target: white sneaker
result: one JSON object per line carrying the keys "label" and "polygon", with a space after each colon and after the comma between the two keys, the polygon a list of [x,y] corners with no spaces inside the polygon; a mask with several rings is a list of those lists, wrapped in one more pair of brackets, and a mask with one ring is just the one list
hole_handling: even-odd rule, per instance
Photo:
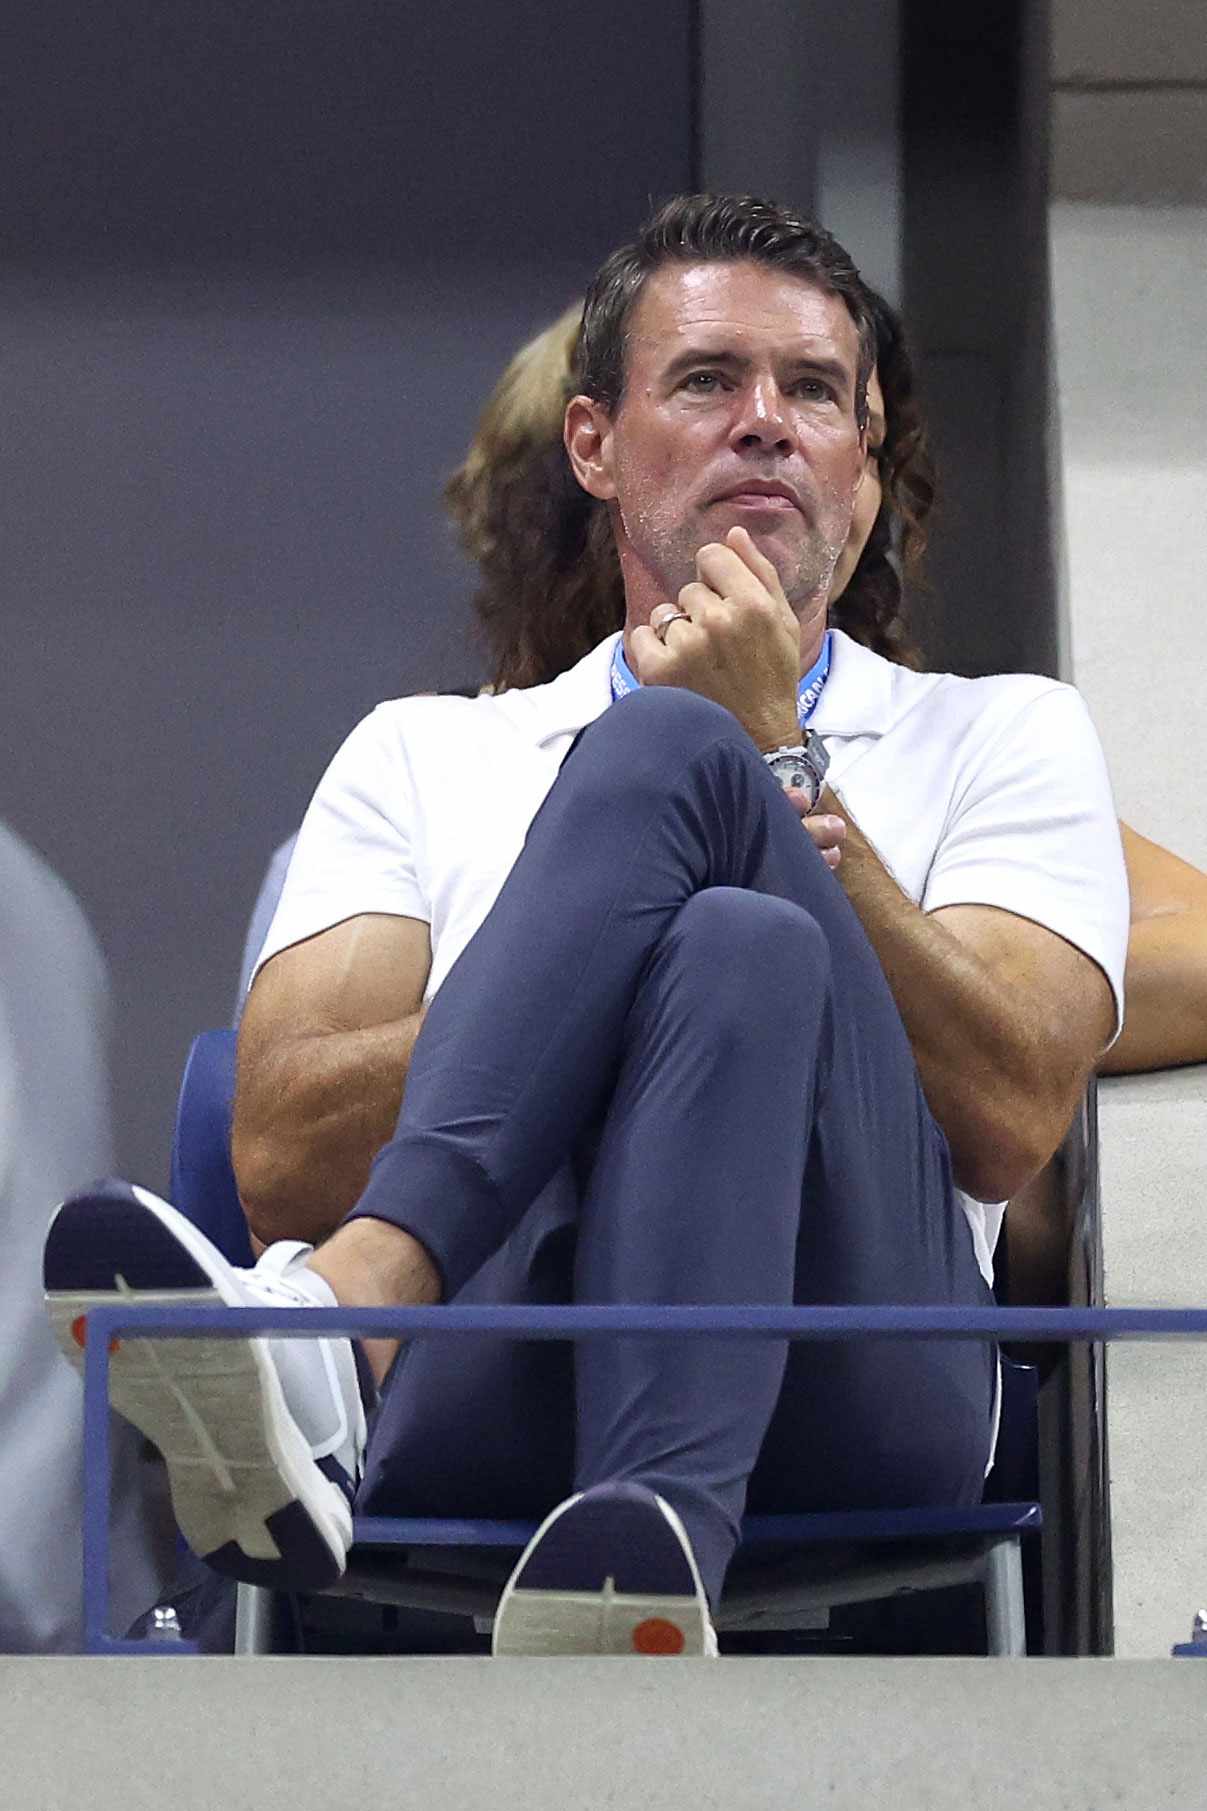
{"label": "white sneaker", "polygon": [[494,1622],[492,1651],[496,1656],[589,1654],[717,1657],[717,1640],[695,1558],[682,1520],[662,1497],[639,1485],[612,1482],[572,1496],[552,1511],[530,1541],[502,1594]]}
{"label": "white sneaker", "polygon": [[[366,1433],[362,1384],[352,1340],[341,1338],[177,1338],[122,1339],[109,1361],[112,1406],[150,1438],[166,1460],[176,1518],[193,1552],[217,1570],[253,1584],[320,1590],[341,1575],[352,1536],[352,1502],[361,1472]],[[84,1313],[91,1307],[126,1302],[167,1306],[316,1307],[336,1305],[330,1286],[303,1262],[311,1247],[288,1242],[271,1246],[251,1270],[233,1267],[193,1223],[145,1189],[109,1180],[68,1199],[57,1211],[47,1237],[43,1269],[48,1308],[61,1350],[80,1370],[83,1366]]]}

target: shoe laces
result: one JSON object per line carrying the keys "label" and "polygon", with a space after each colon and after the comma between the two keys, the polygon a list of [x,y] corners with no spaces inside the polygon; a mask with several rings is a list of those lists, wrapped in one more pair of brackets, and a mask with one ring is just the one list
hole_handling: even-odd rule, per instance
{"label": "shoe laces", "polygon": [[312,1307],[319,1305],[312,1295],[283,1273],[296,1267],[314,1250],[311,1245],[298,1241],[277,1241],[268,1247],[253,1267],[241,1272],[247,1287],[261,1299],[289,1306]]}

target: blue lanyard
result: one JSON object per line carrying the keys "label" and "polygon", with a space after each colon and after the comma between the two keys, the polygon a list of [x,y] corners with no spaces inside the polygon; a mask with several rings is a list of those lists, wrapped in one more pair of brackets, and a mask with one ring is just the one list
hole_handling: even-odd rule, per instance
{"label": "blue lanyard", "polygon": [[[827,630],[817,662],[799,682],[797,699],[799,723],[803,729],[814,713],[829,677],[832,655],[832,634]],[[616,642],[611,669],[611,686],[613,702],[639,688],[640,682],[630,669],[624,654],[623,636]]]}

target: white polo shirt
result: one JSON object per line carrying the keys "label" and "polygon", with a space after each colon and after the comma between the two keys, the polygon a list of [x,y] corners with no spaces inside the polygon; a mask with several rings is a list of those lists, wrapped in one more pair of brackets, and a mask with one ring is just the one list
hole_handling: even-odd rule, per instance
{"label": "white polo shirt", "polygon": [[[917,673],[893,664],[835,630],[831,676],[810,724],[830,754],[829,781],[907,895],[926,911],[959,904],[993,905],[1044,925],[1087,954],[1107,974],[1121,1020],[1129,909],[1120,837],[1102,751],[1079,694],[1059,682],[1026,674],[977,679]],[[335,756],[307,812],[260,961],[359,913],[409,916],[429,924],[433,959],[426,994],[433,995],[490,909],[575,735],[609,706],[614,635],[550,684],[472,699],[425,696],[384,703],[359,724]],[[1003,1206],[962,1199],[982,1272],[989,1281]]]}

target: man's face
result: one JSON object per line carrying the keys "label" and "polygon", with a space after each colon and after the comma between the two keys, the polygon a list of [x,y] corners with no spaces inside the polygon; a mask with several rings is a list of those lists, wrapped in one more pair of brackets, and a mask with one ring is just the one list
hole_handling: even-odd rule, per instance
{"label": "man's face", "polygon": [[884,397],[877,371],[873,369],[867,385],[866,451],[863,474],[857,494],[847,540],[833,575],[829,594],[831,603],[842,595],[848,585],[871,534],[884,497],[884,483],[880,465],[887,429]]}
{"label": "man's face", "polygon": [[695,577],[695,552],[740,523],[775,565],[790,604],[802,605],[827,587],[847,537],[864,451],[854,415],[859,335],[843,302],[794,277],[752,262],[665,266],[648,280],[630,319],[625,390],[601,449],[613,494],[618,544],[630,589],[635,566],[667,598]]}

